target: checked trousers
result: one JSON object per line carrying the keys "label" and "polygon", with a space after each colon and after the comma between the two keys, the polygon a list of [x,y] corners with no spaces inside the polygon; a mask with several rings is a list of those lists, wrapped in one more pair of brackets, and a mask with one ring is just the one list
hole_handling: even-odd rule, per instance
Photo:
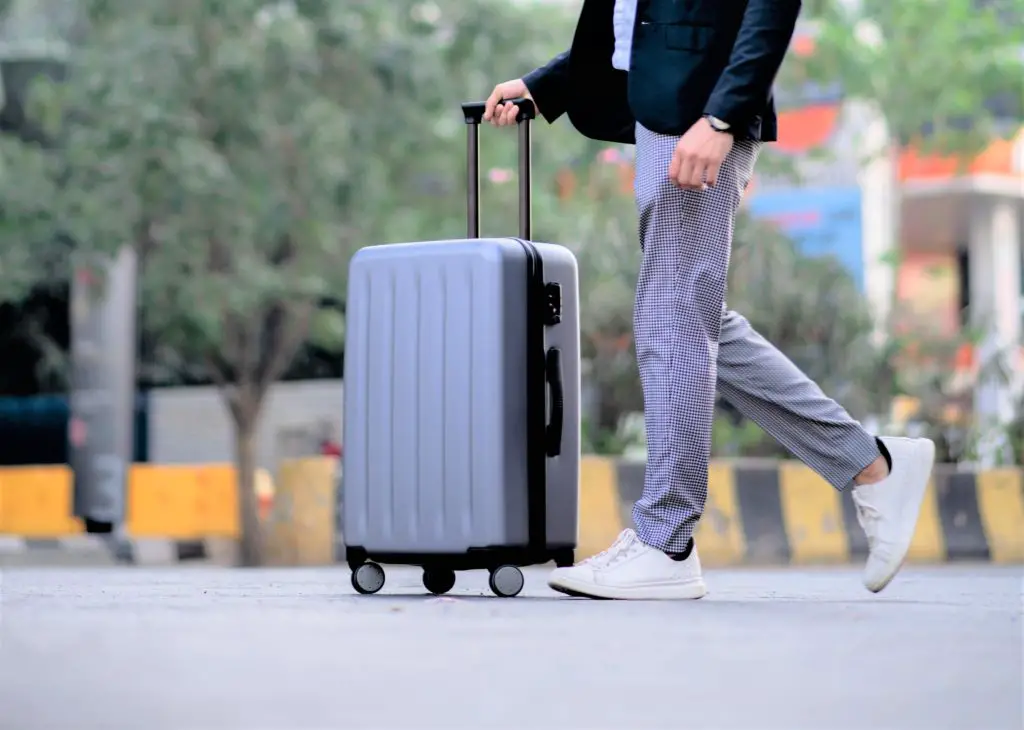
{"label": "checked trousers", "polygon": [[726,285],[735,217],[745,189],[751,178],[761,142],[739,139],[724,162],[715,187],[704,191],[684,191],[671,184],[667,172],[678,137],[659,135],[638,125],[636,132],[636,192],[642,259],[633,318],[638,362],[643,389],[648,456],[643,495],[634,506],[633,517],[641,541],[670,553],[685,549],[706,504],[715,390],[840,491],[880,454],[874,438],[778,350],[753,330],[745,318],[725,307]]}

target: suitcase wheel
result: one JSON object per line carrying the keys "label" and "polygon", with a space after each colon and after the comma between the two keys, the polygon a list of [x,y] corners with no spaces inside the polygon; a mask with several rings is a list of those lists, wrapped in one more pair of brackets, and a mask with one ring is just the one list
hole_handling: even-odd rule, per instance
{"label": "suitcase wheel", "polygon": [[385,582],[385,573],[382,567],[376,563],[368,562],[357,567],[352,573],[351,579],[353,588],[359,593],[364,595],[376,593],[382,588]]}
{"label": "suitcase wheel", "polygon": [[491,571],[489,581],[489,586],[493,593],[500,597],[513,597],[519,594],[524,586],[524,577],[521,571],[518,567],[511,565],[504,565],[498,567]]}
{"label": "suitcase wheel", "polygon": [[437,568],[425,568],[423,574],[423,585],[429,592],[435,595],[442,595],[448,592],[454,587],[456,580],[455,571],[449,569]]}

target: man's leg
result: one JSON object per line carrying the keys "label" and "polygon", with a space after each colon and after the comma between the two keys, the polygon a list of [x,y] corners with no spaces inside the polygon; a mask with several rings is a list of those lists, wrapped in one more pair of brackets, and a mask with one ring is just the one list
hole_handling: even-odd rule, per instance
{"label": "man's leg", "polygon": [[700,192],[676,189],[665,173],[675,147],[675,139],[637,129],[636,189],[643,254],[634,316],[637,355],[644,396],[648,456],[643,494],[632,512],[641,542],[672,554],[686,551],[706,500],[720,333],[735,216],[744,190],[751,178],[760,143],[739,140],[724,162],[715,187]]}
{"label": "man's leg", "polygon": [[718,391],[745,416],[756,423],[795,456],[817,472],[838,489],[842,490],[880,457],[878,443],[837,403],[831,399],[792,362],[754,330],[743,316],[733,311],[723,311],[722,327],[718,359]]}
{"label": "man's leg", "polygon": [[633,510],[638,531],[626,530],[611,548],[579,565],[554,571],[548,583],[557,590],[574,595],[611,598],[699,598],[706,593],[692,533],[706,502],[710,434],[716,383],[733,403],[839,489],[853,480],[861,485],[853,494],[871,549],[863,581],[870,590],[881,590],[896,575],[909,546],[934,457],[934,445],[923,439],[882,439],[891,469],[876,470],[880,454],[879,444],[788,360],[736,315],[724,312],[724,297],[735,212],[751,175],[759,146],[753,143],[738,143],[724,164],[716,188],[700,192],[677,190],[667,179],[666,171],[676,140],[637,128],[637,195],[643,256],[635,316],[637,348],[644,394],[649,455],[643,495]]}
{"label": "man's leg", "polygon": [[575,567],[554,570],[548,584],[567,594],[609,598],[700,598],[705,592],[699,559],[690,539],[706,499],[718,351],[734,220],[744,190],[752,174],[760,143],[738,140],[721,167],[715,187],[702,191],[680,190],[670,181],[667,172],[678,138],[655,134],[637,125],[636,191],[643,256],[637,291],[634,324],[638,361],[644,396],[648,457],[643,495],[633,509],[637,531],[626,530],[609,550]]}
{"label": "man's leg", "polygon": [[[928,480],[934,463],[934,444],[927,439],[873,438],[787,358],[753,329],[744,317],[734,312],[724,311],[718,359],[718,387],[721,395],[840,491],[854,482],[853,498],[861,525],[867,534],[870,551],[863,578],[866,587],[875,592],[882,590],[896,575],[910,547]],[[880,464],[880,445],[884,447],[886,463]]]}

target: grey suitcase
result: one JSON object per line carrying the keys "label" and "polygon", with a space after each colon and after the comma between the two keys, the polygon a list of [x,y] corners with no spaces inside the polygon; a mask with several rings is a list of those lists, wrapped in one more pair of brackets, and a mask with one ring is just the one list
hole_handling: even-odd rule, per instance
{"label": "grey suitcase", "polygon": [[580,401],[578,283],[576,259],[566,247],[530,241],[530,123],[535,111],[528,99],[520,102],[519,137],[520,238],[481,238],[479,232],[479,134],[484,104],[463,104],[468,133],[468,239],[373,246],[361,249],[350,262],[346,315],[344,434],[345,470],[342,486],[342,534],[355,590],[375,594],[384,584],[383,563],[422,566],[424,587],[438,595],[454,587],[456,570],[490,570],[490,588],[498,596],[518,595],[525,581],[519,567],[551,562],[572,565],[576,545],[580,451]]}

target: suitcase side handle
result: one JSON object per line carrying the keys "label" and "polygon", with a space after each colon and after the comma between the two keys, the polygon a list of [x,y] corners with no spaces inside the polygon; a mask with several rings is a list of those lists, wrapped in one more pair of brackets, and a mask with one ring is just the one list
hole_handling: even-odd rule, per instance
{"label": "suitcase side handle", "polygon": [[561,352],[559,348],[553,347],[548,349],[546,357],[545,376],[550,395],[551,411],[550,420],[545,429],[546,446],[546,453],[549,458],[559,456],[561,452],[564,417],[564,388]]}
{"label": "suitcase side handle", "polygon": [[[519,167],[518,171],[519,193],[519,236],[524,240],[530,241],[532,236],[531,166],[531,121],[536,117],[536,107],[531,99],[517,98],[502,102],[516,105],[520,108],[517,116],[519,144]],[[467,238],[480,238],[480,189],[479,134],[486,102],[466,102],[461,105],[467,129]]]}

